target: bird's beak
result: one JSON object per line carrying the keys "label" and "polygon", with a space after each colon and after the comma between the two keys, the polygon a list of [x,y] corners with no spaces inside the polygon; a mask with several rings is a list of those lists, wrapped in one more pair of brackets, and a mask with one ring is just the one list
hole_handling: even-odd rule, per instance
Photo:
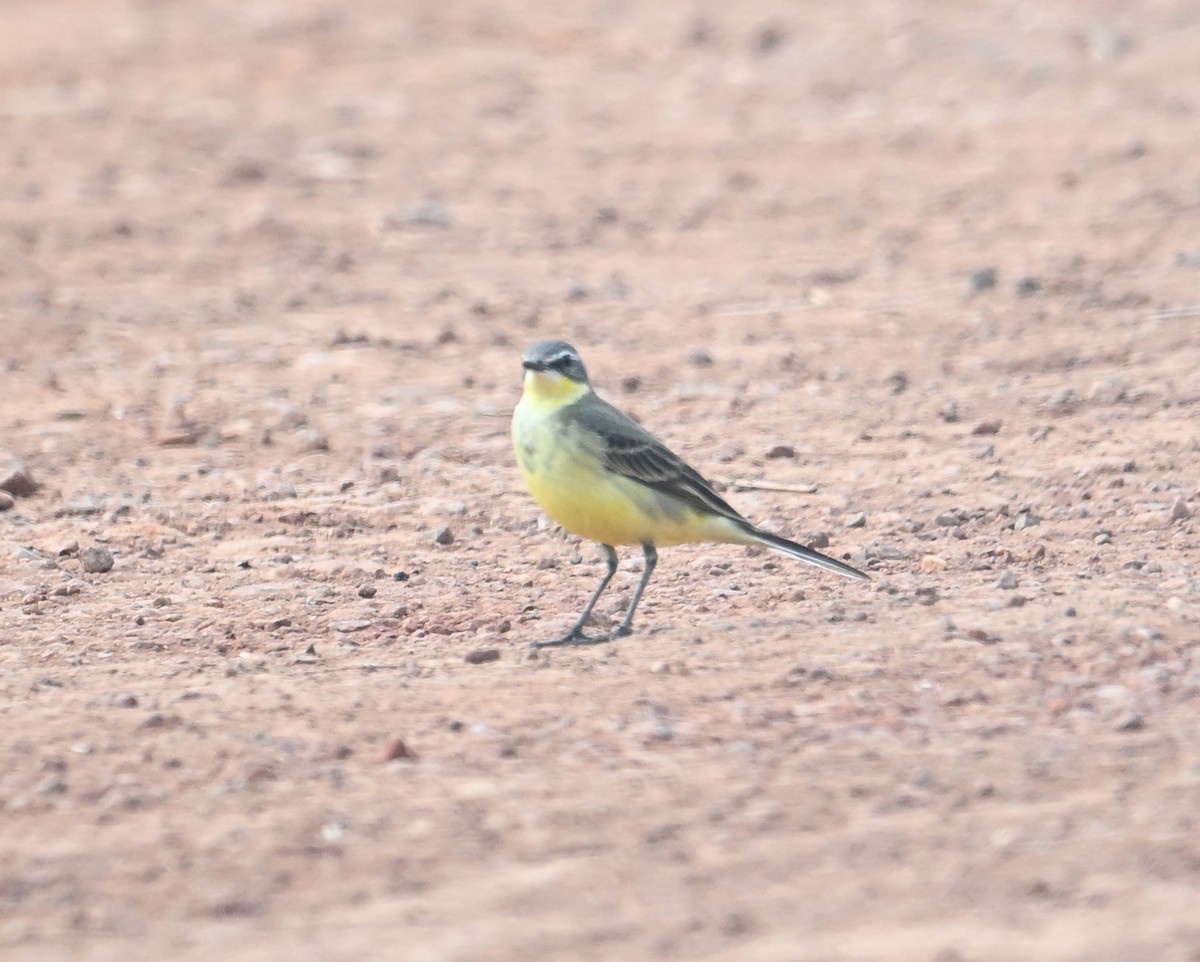
{"label": "bird's beak", "polygon": [[546,370],[545,365],[541,362],[533,359],[523,358],[522,363],[523,369],[527,371],[533,371],[538,372]]}

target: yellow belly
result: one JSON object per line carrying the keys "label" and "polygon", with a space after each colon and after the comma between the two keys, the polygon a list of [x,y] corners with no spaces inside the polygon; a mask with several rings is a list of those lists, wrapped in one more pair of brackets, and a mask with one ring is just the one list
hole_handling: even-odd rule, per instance
{"label": "yellow belly", "polygon": [[726,519],[700,513],[680,500],[604,469],[599,456],[557,417],[557,409],[545,411],[523,400],[514,413],[513,442],[522,476],[534,500],[555,522],[578,536],[610,545],[633,545],[649,541],[659,546],[702,541],[732,541],[745,539]]}

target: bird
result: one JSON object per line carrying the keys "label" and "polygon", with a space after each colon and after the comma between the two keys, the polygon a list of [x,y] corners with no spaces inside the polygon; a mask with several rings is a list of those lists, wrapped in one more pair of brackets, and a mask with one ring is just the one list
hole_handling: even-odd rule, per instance
{"label": "bird", "polygon": [[[523,391],[512,417],[512,439],[518,468],[532,497],[551,519],[573,534],[601,544],[607,570],[575,624],[561,639],[534,642],[532,648],[600,644],[631,634],[634,615],[657,563],[659,546],[707,542],[763,546],[847,577],[870,581],[867,573],[754,525],[734,509],[705,478],[645,428],[595,393],[579,351],[563,340],[548,340],[535,343],[522,354]],[[619,567],[616,546],[642,546],[645,568],[620,625],[604,635],[588,635],[583,631],[594,608]]]}

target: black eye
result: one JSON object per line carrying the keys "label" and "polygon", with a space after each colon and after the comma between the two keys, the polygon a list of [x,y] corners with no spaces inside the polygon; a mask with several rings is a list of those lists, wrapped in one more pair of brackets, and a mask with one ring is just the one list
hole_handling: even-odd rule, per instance
{"label": "black eye", "polygon": [[563,372],[571,368],[574,360],[573,356],[569,354],[561,354],[553,359],[548,366],[558,371]]}

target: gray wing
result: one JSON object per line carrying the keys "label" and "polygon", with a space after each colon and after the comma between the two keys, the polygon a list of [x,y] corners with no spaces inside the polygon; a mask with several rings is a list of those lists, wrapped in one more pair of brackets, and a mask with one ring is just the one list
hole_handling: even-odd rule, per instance
{"label": "gray wing", "polygon": [[656,437],[607,402],[594,395],[575,412],[576,420],[589,434],[599,439],[600,449],[598,453],[605,468],[705,512],[717,514],[739,523],[748,525],[747,521],[713,489],[711,484]]}

